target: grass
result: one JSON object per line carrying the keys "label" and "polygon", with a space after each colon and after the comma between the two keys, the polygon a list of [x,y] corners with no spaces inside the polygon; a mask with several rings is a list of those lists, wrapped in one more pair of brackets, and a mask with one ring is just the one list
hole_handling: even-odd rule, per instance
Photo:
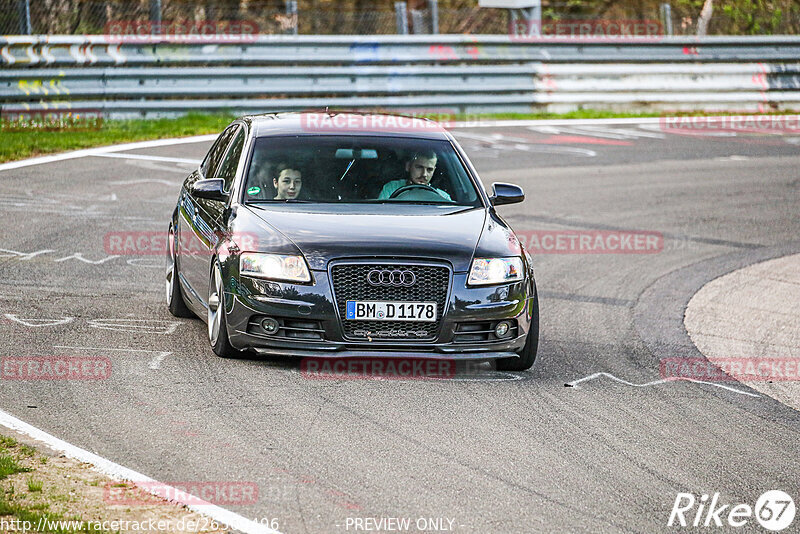
{"label": "grass", "polygon": [[[6,488],[0,487],[0,517],[7,521],[11,519],[21,522],[28,522],[34,531],[38,531],[40,520],[44,526],[45,519],[51,522],[76,520],[80,522],[80,517],[66,517],[57,513],[48,512],[50,505],[45,502],[27,502],[34,493],[42,496],[43,482],[35,479],[31,476],[26,481],[29,494],[17,492],[13,484],[8,484]],[[34,470],[23,467],[17,462],[17,458],[35,458],[36,450],[7,436],[0,436],[0,480],[4,480],[13,474],[30,472]],[[69,527],[61,528],[51,523],[51,527],[41,531],[56,534],[71,534],[95,532],[89,523],[84,522],[82,528],[78,530]]]}
{"label": "grass", "polygon": [[28,522],[34,531],[56,534],[73,534],[80,533],[99,532],[90,528],[90,524],[86,522],[83,523],[83,528],[77,530],[69,528],[59,528],[51,523],[51,528],[40,531],[37,527],[45,519],[51,522],[66,521],[80,521],[80,517],[65,517],[59,514],[42,512],[41,506],[35,505],[25,505],[12,502],[5,499],[4,495],[0,493],[0,517],[5,516],[12,516],[20,522]]}
{"label": "grass", "polygon": [[11,475],[29,471],[29,470],[19,465],[12,456],[5,454],[0,454],[0,481]]}
{"label": "grass", "polygon": [[[3,141],[0,145],[0,162],[22,159],[46,154],[137,141],[219,133],[236,117],[229,114],[208,114],[192,113],[180,118],[165,119],[108,120],[103,122],[99,128],[86,130],[45,131],[34,129],[4,131],[0,122],[0,131]],[[438,113],[433,108],[429,114],[435,119],[447,121],[454,120],[477,122],[482,120],[569,119],[636,118],[663,116],[664,112],[642,112],[630,113],[588,109],[562,113],[540,112],[525,113],[463,114],[451,116],[445,108]],[[680,112],[680,114],[689,116],[726,114],[722,112],[703,113],[705,112]],[[768,112],[774,114],[796,113],[796,111],[787,110]]]}
{"label": "grass", "polygon": [[155,139],[219,133],[234,119],[232,115],[191,114],[177,119],[162,119],[112,120],[104,121],[98,129],[85,131],[81,130],[43,131],[34,129],[21,131],[14,129],[7,131],[0,130],[3,141],[0,145],[0,162],[22,159],[47,154],[121,143]]}
{"label": "grass", "polygon": [[0,480],[3,480],[9,476],[19,473],[31,471],[29,469],[22,467],[10,453],[14,450],[18,449],[22,447],[15,439],[5,436],[0,436]]}

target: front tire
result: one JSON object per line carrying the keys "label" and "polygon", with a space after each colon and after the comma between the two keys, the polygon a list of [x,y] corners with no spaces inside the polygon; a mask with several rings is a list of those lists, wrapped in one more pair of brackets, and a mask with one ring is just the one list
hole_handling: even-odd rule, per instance
{"label": "front tire", "polygon": [[180,286],[179,274],[176,256],[175,243],[175,235],[173,227],[170,226],[168,234],[168,246],[166,264],[166,298],[169,311],[173,316],[181,318],[190,318],[195,316],[185,303]]}
{"label": "front tire", "polygon": [[215,262],[209,285],[208,312],[208,336],[213,352],[218,356],[224,358],[235,358],[242,357],[243,352],[236,349],[230,344],[227,328],[225,309],[225,294],[219,265]]}
{"label": "front tire", "polygon": [[531,368],[535,362],[538,350],[539,326],[539,314],[538,291],[534,294],[533,311],[530,328],[528,334],[524,347],[518,353],[520,357],[504,358],[496,360],[496,366],[497,370],[508,371],[525,371]]}

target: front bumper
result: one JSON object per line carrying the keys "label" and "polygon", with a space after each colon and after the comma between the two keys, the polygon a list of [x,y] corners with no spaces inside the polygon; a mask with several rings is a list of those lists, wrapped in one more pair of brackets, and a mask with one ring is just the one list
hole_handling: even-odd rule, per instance
{"label": "front bumper", "polygon": [[[443,314],[439,333],[434,341],[420,341],[406,338],[395,340],[352,341],[345,338],[327,273],[323,271],[314,271],[314,285],[300,285],[272,282],[244,277],[226,276],[226,317],[231,345],[239,349],[251,349],[260,353],[281,356],[346,358],[351,357],[391,357],[475,360],[515,357],[524,346],[531,323],[535,285],[529,280],[499,286],[466,288],[466,273],[453,273],[451,290]],[[268,334],[253,326],[263,316],[313,323],[321,340],[293,339]],[[465,341],[459,330],[466,324],[480,324],[508,319],[517,326],[513,335],[506,339],[489,339],[473,342]]]}

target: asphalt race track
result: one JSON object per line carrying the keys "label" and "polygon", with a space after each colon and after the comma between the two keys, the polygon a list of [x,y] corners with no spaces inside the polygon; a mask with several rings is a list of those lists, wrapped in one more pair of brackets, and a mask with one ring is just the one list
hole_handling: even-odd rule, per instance
{"label": "asphalt race track", "polygon": [[[658,125],[595,126],[483,127],[455,131],[487,184],[503,180],[524,186],[528,200],[499,210],[520,234],[546,230],[651,231],[663,235],[663,249],[648,254],[533,254],[541,300],[540,356],[531,373],[497,373],[487,364],[462,370],[454,380],[309,380],[300,372],[299,361],[275,359],[223,360],[211,354],[203,321],[173,319],[164,305],[163,255],[109,255],[104,238],[111,233],[165,231],[181,182],[211,143],[186,144],[74,159],[0,172],[0,343],[3,357],[66,355],[108,357],[113,369],[110,379],[89,381],[0,381],[0,409],[64,440],[161,481],[244,481],[258,484],[258,502],[228,508],[250,519],[276,518],[283,533],[354,532],[353,518],[424,518],[457,532],[664,532],[677,493],[720,494],[720,502],[753,504],[765,490],[778,489],[797,496],[800,473],[800,414],[738,383],[660,382],[660,359],[699,356],[683,328],[683,309],[703,283],[749,263],[800,251],[800,137],[776,134],[694,135],[660,131]],[[745,531],[760,529],[753,519]]]}

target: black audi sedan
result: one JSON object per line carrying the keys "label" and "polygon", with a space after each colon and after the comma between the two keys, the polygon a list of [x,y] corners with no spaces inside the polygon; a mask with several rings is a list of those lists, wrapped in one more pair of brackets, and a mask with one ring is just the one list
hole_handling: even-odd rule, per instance
{"label": "black audi sedan", "polygon": [[488,195],[466,154],[449,132],[433,121],[391,114],[315,112],[269,114],[239,118],[221,133],[200,165],[183,184],[170,224],[166,277],[167,300],[170,312],[177,317],[196,315],[208,323],[208,337],[214,354],[233,358],[251,352],[281,356],[328,357],[390,357],[495,360],[498,370],[527,370],[534,364],[538,344],[539,306],[531,258],[494,207],[524,201],[524,192],[518,186],[496,182]]}

